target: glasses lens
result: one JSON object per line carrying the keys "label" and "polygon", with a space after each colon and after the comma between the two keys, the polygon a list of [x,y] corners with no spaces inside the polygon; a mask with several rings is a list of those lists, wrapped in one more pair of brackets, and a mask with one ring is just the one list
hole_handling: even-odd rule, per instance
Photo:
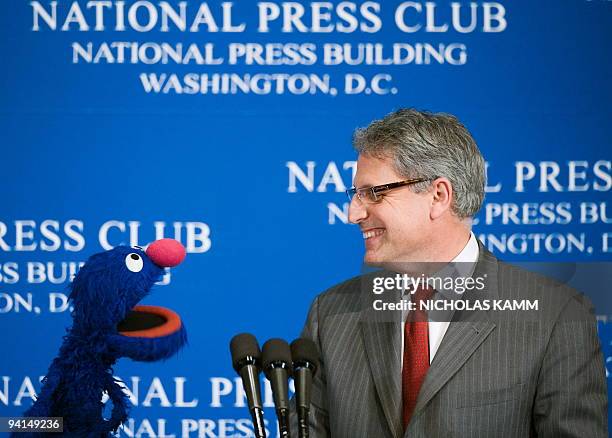
{"label": "glasses lens", "polygon": [[377,202],[381,199],[381,195],[372,188],[370,188],[364,192],[364,194],[368,202],[372,203],[376,203]]}

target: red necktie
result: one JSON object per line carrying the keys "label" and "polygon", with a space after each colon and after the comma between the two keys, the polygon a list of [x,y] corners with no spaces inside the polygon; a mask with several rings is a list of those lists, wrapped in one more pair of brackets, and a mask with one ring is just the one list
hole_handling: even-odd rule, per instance
{"label": "red necktie", "polygon": [[404,326],[404,344],[402,378],[403,420],[404,431],[406,430],[414,410],[419,392],[429,367],[429,348],[427,312],[420,309],[420,303],[429,299],[433,294],[433,290],[429,289],[419,288],[413,295],[412,301],[415,303],[416,311],[410,311]]}

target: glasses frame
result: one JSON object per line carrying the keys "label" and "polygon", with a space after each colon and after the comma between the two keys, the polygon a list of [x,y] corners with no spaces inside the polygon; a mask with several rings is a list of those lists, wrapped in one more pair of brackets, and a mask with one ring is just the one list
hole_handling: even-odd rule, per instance
{"label": "glasses frame", "polygon": [[436,178],[414,178],[391,183],[362,188],[351,187],[345,191],[351,203],[355,194],[360,202],[373,203],[377,203],[381,201],[385,193],[393,189],[410,185],[422,182],[434,180]]}

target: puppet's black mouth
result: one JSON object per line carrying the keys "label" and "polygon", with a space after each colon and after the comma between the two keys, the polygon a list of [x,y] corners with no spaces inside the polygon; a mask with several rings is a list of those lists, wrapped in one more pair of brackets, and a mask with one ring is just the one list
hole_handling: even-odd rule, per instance
{"label": "puppet's black mouth", "polygon": [[125,319],[118,323],[117,327],[117,331],[122,335],[130,337],[138,337],[155,338],[169,335],[181,329],[181,319],[174,311],[160,306],[136,305],[128,314]]}

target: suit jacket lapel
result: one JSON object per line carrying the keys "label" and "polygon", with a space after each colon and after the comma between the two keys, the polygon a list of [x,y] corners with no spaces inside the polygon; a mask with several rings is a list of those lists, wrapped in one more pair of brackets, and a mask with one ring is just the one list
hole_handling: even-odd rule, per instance
{"label": "suit jacket lapel", "polygon": [[479,316],[485,316],[484,312],[472,313],[467,318],[452,322],[448,329],[429,369],[420,391],[413,416],[415,417],[465,363],[487,337],[496,326],[492,321],[485,320]]}
{"label": "suit jacket lapel", "polygon": [[[495,324],[489,317],[486,311],[460,312],[456,311],[440,346],[429,369],[420,391],[413,417],[417,415],[463,365],[495,328]],[[497,296],[497,260],[479,241],[480,249],[479,259],[474,272],[473,277],[485,276],[487,287],[485,291],[486,298],[493,299]],[[470,297],[466,293],[466,299]]]}
{"label": "suit jacket lapel", "polygon": [[[402,404],[401,395],[401,312],[386,312],[372,310],[371,290],[364,303],[367,307],[363,308],[360,324],[364,340],[366,354],[377,393],[389,427],[393,437],[398,438],[403,435],[403,427],[401,421]],[[390,321],[390,314],[392,320],[397,315],[396,321]]]}

